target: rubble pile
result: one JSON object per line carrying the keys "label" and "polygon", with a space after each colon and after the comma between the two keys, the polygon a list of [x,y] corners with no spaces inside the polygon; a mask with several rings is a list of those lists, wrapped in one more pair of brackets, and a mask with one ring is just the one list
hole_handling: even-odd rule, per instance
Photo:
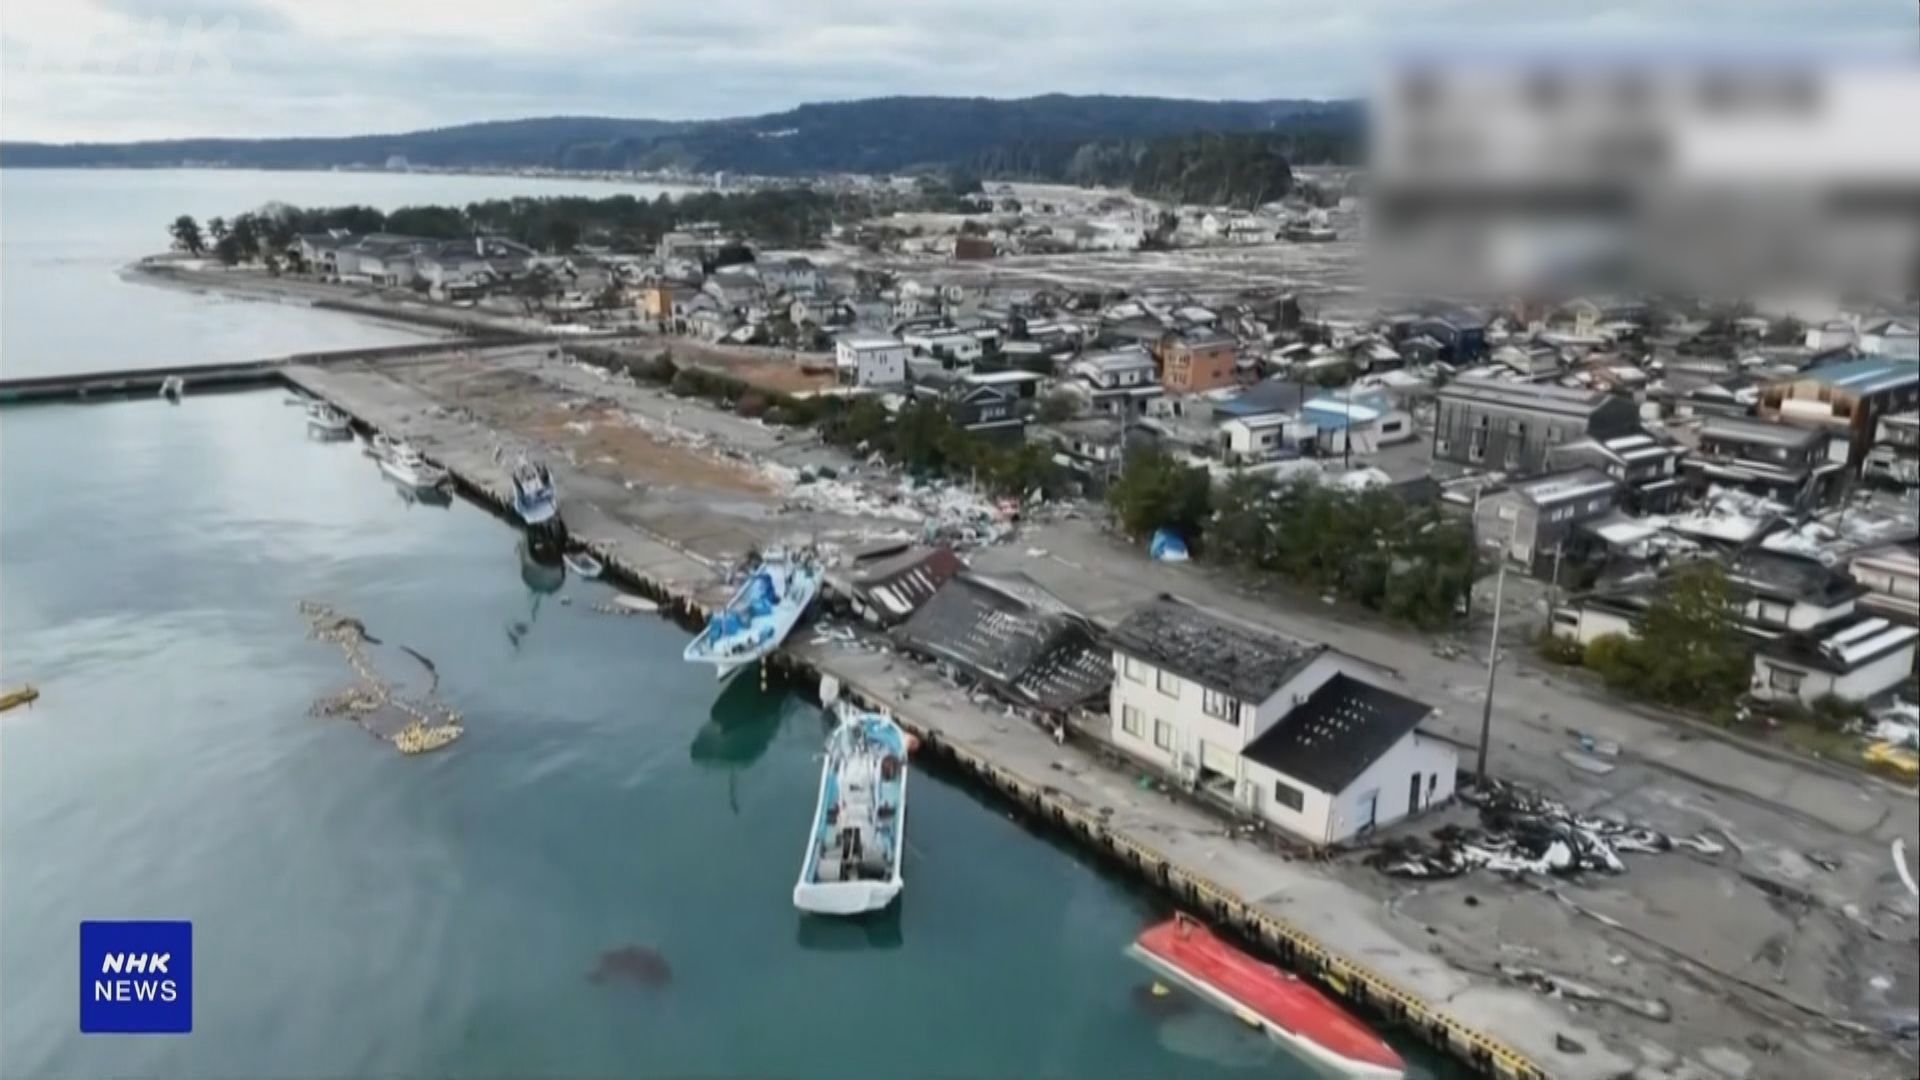
{"label": "rubble pile", "polygon": [[1416,837],[1388,841],[1367,857],[1366,864],[1391,876],[1418,879],[1445,879],[1483,868],[1500,874],[1573,876],[1586,871],[1620,874],[1627,870],[1620,854],[1661,854],[1681,846],[1709,856],[1725,851],[1725,846],[1701,834],[1677,838],[1643,825],[1604,818],[1579,815],[1564,804],[1518,784],[1492,780],[1480,789],[1463,789],[1459,797],[1479,810],[1481,822],[1479,829],[1449,825],[1436,830],[1426,841]]}
{"label": "rubble pile", "polygon": [[958,485],[941,482],[922,483],[909,479],[867,482],[772,465],[762,470],[788,490],[788,507],[851,517],[919,525],[917,539],[923,543],[961,549],[1004,542],[1013,535],[1018,509],[997,503]]}

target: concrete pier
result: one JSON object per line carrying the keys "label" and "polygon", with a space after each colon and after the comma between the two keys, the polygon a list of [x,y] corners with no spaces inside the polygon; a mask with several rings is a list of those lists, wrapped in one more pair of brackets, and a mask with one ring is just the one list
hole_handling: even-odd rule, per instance
{"label": "concrete pier", "polygon": [[522,336],[500,336],[454,342],[441,341],[288,355],[242,361],[158,368],[139,368],[0,379],[0,405],[121,396],[154,396],[169,377],[182,378],[187,393],[254,388],[284,383],[284,370],[293,365],[322,366],[357,361],[389,360],[548,340],[543,338]]}
{"label": "concrete pier", "polygon": [[[887,653],[814,642],[803,632],[775,662],[784,674],[804,681],[833,674],[852,697],[893,713],[929,747],[1033,816],[1130,869],[1183,906],[1242,935],[1372,1014],[1389,1018],[1486,1075],[1519,1080],[1603,1080],[1630,1072],[1633,1063],[1607,1050],[1605,1037],[1562,1003],[1451,964],[1375,919],[1378,901],[1360,894],[1309,860],[1293,861],[1229,835],[1217,818],[1157,791],[1139,788],[1090,745],[1057,745],[1037,726],[976,703],[927,668]],[[468,493],[504,512],[509,500],[505,435],[403,382],[357,365],[286,367],[288,382],[337,406],[363,425],[408,440],[451,471]],[[600,557],[615,577],[638,585],[670,613],[695,619],[725,600],[724,560],[635,526],[621,508],[637,498],[632,491],[548,457],[562,490],[562,509],[571,538]]]}

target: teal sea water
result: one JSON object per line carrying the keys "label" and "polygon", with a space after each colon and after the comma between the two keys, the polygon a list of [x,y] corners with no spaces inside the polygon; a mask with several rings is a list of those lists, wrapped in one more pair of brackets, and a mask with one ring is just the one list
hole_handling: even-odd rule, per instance
{"label": "teal sea water", "polygon": [[[662,620],[595,613],[611,588],[528,567],[512,526],[460,501],[442,508],[404,501],[353,444],[316,444],[277,391],[0,410],[0,680],[38,684],[41,702],[0,716],[0,1075],[91,1077],[587,1076],[1304,1078],[1308,1073],[1234,1020],[1201,1008],[1143,1009],[1144,973],[1122,950],[1142,925],[1166,913],[1154,898],[1013,820],[990,800],[923,769],[911,778],[905,901],[891,916],[856,925],[803,919],[790,907],[825,731],[819,710],[741,679],[724,689],[677,658],[686,635]],[[78,922],[121,918],[188,918],[195,923],[195,1032],[170,1038],[79,1035]],[[309,705],[353,681],[337,647],[307,640],[298,602],[318,599],[366,622],[383,673],[422,679],[404,644],[433,661],[443,697],[466,715],[467,736],[438,754],[406,759],[347,721],[309,716]],[[607,951],[647,948],[669,967],[648,980],[591,979]]]}

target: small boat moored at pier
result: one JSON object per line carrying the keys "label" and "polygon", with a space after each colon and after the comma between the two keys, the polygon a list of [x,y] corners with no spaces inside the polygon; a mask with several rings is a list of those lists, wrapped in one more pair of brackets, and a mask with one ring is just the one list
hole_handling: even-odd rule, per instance
{"label": "small boat moored at pier", "polygon": [[764,555],[728,603],[687,646],[682,657],[689,662],[714,664],[719,679],[770,653],[782,643],[818,594],[823,578],[822,568],[809,553],[796,554],[777,550]]}
{"label": "small boat moored at pier", "polygon": [[1369,1027],[1309,983],[1243,953],[1190,916],[1179,914],[1144,931],[1128,951],[1157,973],[1263,1031],[1297,1056],[1334,1075],[1372,1080],[1398,1080],[1405,1075],[1405,1064],[1396,1052]]}
{"label": "small boat moored at pier", "polygon": [[159,396],[174,404],[179,404],[184,394],[185,380],[179,375],[169,375],[162,382],[159,389]]}
{"label": "small boat moored at pier", "polygon": [[563,561],[570,572],[584,579],[596,579],[604,572],[604,565],[588,551],[574,551],[563,554]]}
{"label": "small boat moored at pier", "polygon": [[817,805],[809,835],[808,847],[794,892],[794,905],[803,912],[827,915],[854,915],[886,908],[901,894],[908,750],[903,730],[888,716],[838,704],[838,724],[828,739]]}
{"label": "small boat moored at pier", "polygon": [[450,477],[447,470],[429,462],[414,448],[404,443],[393,443],[388,452],[378,457],[378,464],[382,473],[401,485],[415,490],[437,488],[446,483]]}
{"label": "small boat moored at pier", "polygon": [[308,408],[307,423],[310,430],[330,438],[339,438],[351,435],[351,420],[345,413],[325,403],[317,402]]}
{"label": "small boat moored at pier", "polygon": [[557,513],[557,489],[549,470],[545,465],[523,457],[515,465],[511,475],[513,509],[527,526],[541,526],[553,520]]}

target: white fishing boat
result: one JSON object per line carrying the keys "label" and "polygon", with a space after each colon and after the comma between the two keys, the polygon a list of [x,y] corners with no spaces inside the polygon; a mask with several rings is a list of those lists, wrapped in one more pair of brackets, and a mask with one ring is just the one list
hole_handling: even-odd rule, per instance
{"label": "white fishing boat", "polygon": [[689,662],[712,664],[723,679],[734,671],[771,653],[783,642],[819,592],[824,572],[813,556],[776,550],[764,555],[728,603],[686,647],[682,657]]}
{"label": "white fishing boat", "polygon": [[853,915],[885,908],[898,897],[903,887],[901,868],[904,840],[908,748],[904,731],[888,716],[839,704],[836,709],[838,724],[828,738],[816,811],[809,834],[808,847],[794,891],[794,905],[802,911],[822,915]]}
{"label": "white fishing boat", "polygon": [[583,551],[567,552],[563,557],[563,561],[570,572],[584,579],[596,579],[604,572],[604,565],[589,552]]}
{"label": "white fishing boat", "polygon": [[402,452],[414,452],[411,446],[403,441],[394,439],[384,433],[375,432],[365,445],[363,451],[369,456],[382,460]]}
{"label": "white fishing boat", "polygon": [[449,471],[429,462],[414,448],[404,443],[394,443],[386,454],[378,458],[378,464],[381,471],[395,482],[407,488],[422,489],[438,488],[449,480]]}
{"label": "white fishing boat", "polygon": [[539,526],[551,521],[557,515],[557,489],[550,472],[545,465],[523,457],[515,465],[511,475],[513,490],[513,507],[517,515],[529,526]]}
{"label": "white fishing boat", "polygon": [[307,424],[310,429],[329,437],[339,437],[351,435],[351,420],[346,414],[328,404],[317,402],[308,408]]}

